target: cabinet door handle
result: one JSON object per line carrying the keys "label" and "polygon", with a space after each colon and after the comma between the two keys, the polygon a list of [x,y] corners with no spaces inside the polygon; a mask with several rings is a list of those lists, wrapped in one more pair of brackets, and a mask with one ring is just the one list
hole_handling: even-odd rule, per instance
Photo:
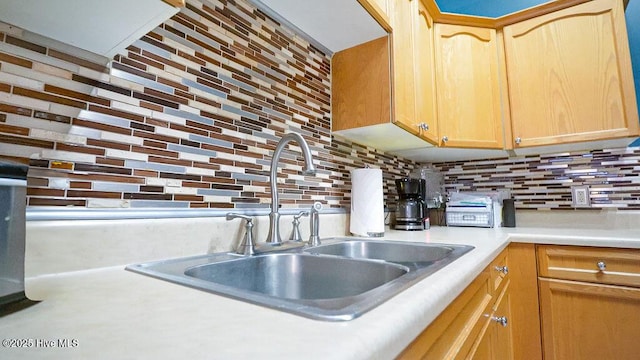
{"label": "cabinet door handle", "polygon": [[493,316],[492,315],[491,320],[496,322],[505,327],[508,325],[508,321],[507,317],[504,316],[500,317]]}
{"label": "cabinet door handle", "polygon": [[447,136],[443,136],[442,138],[442,142],[445,143],[449,141],[447,140],[449,140]]}
{"label": "cabinet door handle", "polygon": [[507,266],[495,266],[495,268],[494,268],[496,271],[504,273],[504,275],[507,275],[509,270]]}
{"label": "cabinet door handle", "polygon": [[516,137],[515,140],[515,144],[518,145],[521,143],[522,139],[520,137]]}
{"label": "cabinet door handle", "polygon": [[597,264],[597,268],[598,266],[599,271],[604,272],[606,269],[606,263],[603,261],[599,261]]}

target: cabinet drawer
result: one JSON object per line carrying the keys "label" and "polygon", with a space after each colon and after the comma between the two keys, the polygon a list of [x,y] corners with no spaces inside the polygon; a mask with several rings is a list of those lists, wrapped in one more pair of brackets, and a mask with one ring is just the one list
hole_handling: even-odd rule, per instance
{"label": "cabinet drawer", "polygon": [[559,246],[537,245],[539,276],[544,277],[600,283],[640,287],[640,249],[620,249],[591,247]]}

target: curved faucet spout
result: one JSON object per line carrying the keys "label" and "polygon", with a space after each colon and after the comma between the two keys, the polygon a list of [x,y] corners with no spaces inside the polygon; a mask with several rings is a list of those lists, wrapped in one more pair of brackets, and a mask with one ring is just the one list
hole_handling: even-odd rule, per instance
{"label": "curved faucet spout", "polygon": [[273,244],[278,244],[282,243],[279,228],[279,201],[277,189],[277,169],[280,157],[282,152],[288,143],[292,141],[297,142],[301,149],[305,162],[305,167],[303,171],[305,175],[314,175],[316,171],[313,162],[311,151],[309,146],[302,136],[296,133],[286,133],[281,139],[276,146],[272,158],[270,172],[271,205],[270,222],[270,229],[266,242]]}

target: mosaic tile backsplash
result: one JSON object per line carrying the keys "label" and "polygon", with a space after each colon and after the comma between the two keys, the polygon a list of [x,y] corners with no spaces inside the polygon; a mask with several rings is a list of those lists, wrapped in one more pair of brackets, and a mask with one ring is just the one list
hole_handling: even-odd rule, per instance
{"label": "mosaic tile backsplash", "polygon": [[447,192],[456,191],[491,191],[509,189],[518,209],[556,209],[561,210],[573,209],[571,198],[571,186],[589,185],[591,204],[591,209],[614,208],[620,210],[640,210],[640,147],[625,148],[564,153],[503,159],[436,164],[437,168],[445,174],[445,187]]}
{"label": "mosaic tile backsplash", "polygon": [[270,201],[269,180],[270,157],[279,138],[286,132],[297,132],[305,137],[312,149],[318,171],[316,176],[302,176],[302,161],[295,148],[283,154],[278,177],[281,203],[287,207],[305,207],[318,199],[331,208],[349,206],[350,179],[349,169],[368,166],[384,169],[385,193],[394,203],[393,179],[407,174],[415,167],[414,163],[330,136],[330,57],[244,1],[205,1],[191,1],[175,16],[142,38],[105,65],[83,58],[82,53],[65,53],[41,37],[7,27],[0,35],[0,157],[29,164],[28,206],[226,208],[268,207]]}
{"label": "mosaic tile backsplash", "polygon": [[[408,175],[418,164],[331,136],[330,131],[330,57],[243,0],[213,1],[189,0],[181,12],[113,58],[101,62],[78,51],[52,44],[42,37],[6,27],[0,33],[0,158],[29,164],[28,203],[30,207],[54,206],[93,207],[256,208],[270,205],[269,179],[270,157],[280,136],[287,132],[299,132],[310,143],[319,173],[314,177],[301,175],[302,161],[296,150],[284,152],[279,173],[279,186],[283,207],[305,207],[318,200],[330,207],[348,207],[350,199],[350,169],[367,166],[383,168],[386,202],[393,209],[396,203],[395,178]],[[571,209],[571,185],[590,185],[594,208],[640,209],[640,149],[630,148],[520,158],[435,164],[444,173],[447,191],[459,191],[510,189],[519,209]]]}

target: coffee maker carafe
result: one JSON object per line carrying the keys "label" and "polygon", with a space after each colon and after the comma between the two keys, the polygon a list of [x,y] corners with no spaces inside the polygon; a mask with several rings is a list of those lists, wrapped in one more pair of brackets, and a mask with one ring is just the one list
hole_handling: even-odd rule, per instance
{"label": "coffee maker carafe", "polygon": [[424,201],[422,197],[422,192],[425,186],[425,179],[402,178],[395,181],[399,197],[396,212],[396,219],[395,230],[424,230],[424,225],[425,211]]}

